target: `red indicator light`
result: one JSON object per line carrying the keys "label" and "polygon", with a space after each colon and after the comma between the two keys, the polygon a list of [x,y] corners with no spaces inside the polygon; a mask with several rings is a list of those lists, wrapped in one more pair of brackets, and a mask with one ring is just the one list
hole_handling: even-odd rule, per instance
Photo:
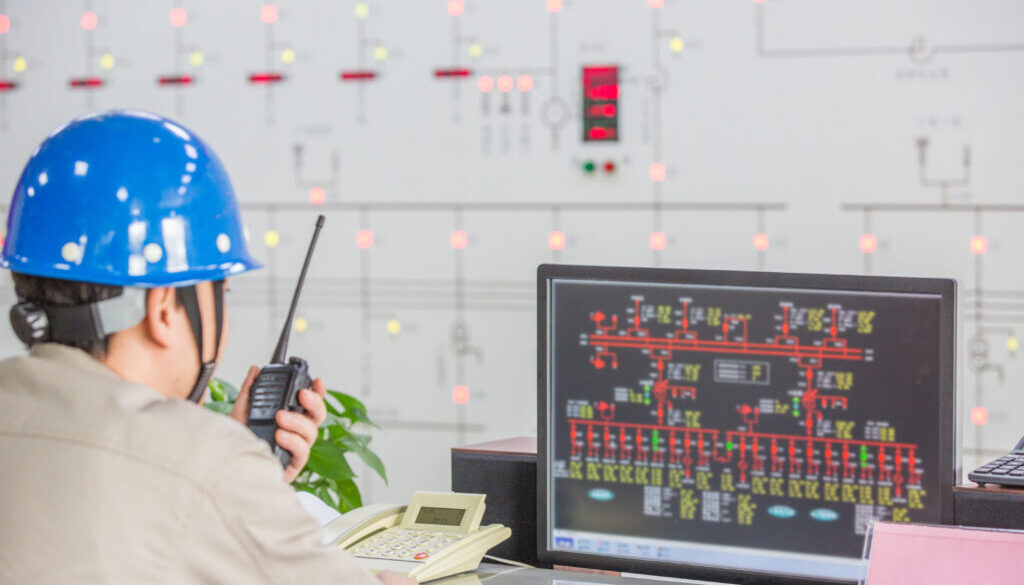
{"label": "red indicator light", "polygon": [[90,11],[86,11],[80,18],[80,24],[83,30],[90,31],[94,30],[98,24],[98,17],[94,12]]}
{"label": "red indicator light", "polygon": [[972,408],[970,415],[971,421],[975,426],[984,426],[988,423],[989,415],[988,410],[983,406],[976,406]]}
{"label": "red indicator light", "polygon": [[253,84],[272,84],[282,82],[284,78],[283,74],[270,72],[265,72],[261,73],[254,73],[249,75],[249,82]]}
{"label": "red indicator light", "polygon": [[311,203],[315,206],[320,206],[325,202],[326,198],[326,194],[325,190],[321,187],[317,186],[312,188],[309,193],[309,199]]}
{"label": "red indicator light", "polygon": [[612,161],[605,161],[603,169],[604,167],[605,172],[609,174],[613,173],[616,169],[616,164]]}
{"label": "red indicator light", "polygon": [[479,91],[486,94],[491,92],[494,88],[495,83],[492,77],[487,75],[479,76],[477,84]]}
{"label": "red indicator light", "polygon": [[770,244],[770,239],[765,233],[759,233],[754,236],[753,241],[753,245],[756,251],[765,251],[769,248]]}
{"label": "red indicator light", "polygon": [[452,69],[435,69],[434,74],[436,78],[462,78],[469,77],[471,73],[470,69],[460,68],[454,68]]}
{"label": "red indicator light", "polygon": [[502,93],[506,93],[512,90],[514,86],[514,82],[513,78],[509,75],[503,75],[498,78],[497,83],[498,88]]}
{"label": "red indicator light", "polygon": [[519,91],[525,93],[531,91],[534,85],[534,80],[530,75],[524,74],[518,77],[516,81],[516,85]]}
{"label": "red indicator light", "polygon": [[158,78],[158,85],[191,85],[195,81],[193,77],[188,75],[172,75],[170,76],[162,76]]}
{"label": "red indicator light", "polygon": [[614,139],[616,130],[602,127],[592,127],[588,134],[590,140],[597,141]]}
{"label": "red indicator light", "polygon": [[659,9],[663,7],[664,5],[664,0],[648,0],[648,4],[651,9]]}
{"label": "red indicator light", "polygon": [[102,87],[105,82],[102,78],[94,77],[85,77],[83,78],[72,78],[69,82],[69,86],[72,88],[79,88],[92,89]]}
{"label": "red indicator light", "polygon": [[560,12],[563,8],[563,0],[546,0],[546,6],[547,10],[552,13],[556,13]]}
{"label": "red indicator light", "polygon": [[465,385],[456,385],[452,391],[452,399],[455,404],[467,404],[470,400],[470,389]]}
{"label": "red indicator light", "polygon": [[450,16],[456,17],[460,16],[464,13],[465,9],[465,5],[464,0],[449,0],[447,4],[447,10]]}
{"label": "red indicator light", "polygon": [[654,182],[661,182],[665,180],[667,173],[666,166],[662,163],[652,163],[649,167],[649,175],[650,179]]}
{"label": "red indicator light", "polygon": [[266,24],[273,24],[278,20],[279,14],[278,7],[273,4],[266,4],[261,8],[260,17],[262,22]]}
{"label": "red indicator light", "polygon": [[868,254],[873,253],[877,250],[878,244],[876,236],[870,233],[865,233],[860,236],[859,241],[859,247],[862,252]]}
{"label": "red indicator light", "polygon": [[182,27],[186,25],[187,21],[187,12],[184,8],[176,7],[169,12],[169,22],[172,27]]}
{"label": "red indicator light", "polygon": [[593,87],[589,90],[588,95],[589,99],[594,100],[617,100],[619,96],[619,86],[616,84],[608,84]]}
{"label": "red indicator light", "polygon": [[564,250],[566,243],[566,237],[563,232],[555,230],[550,232],[548,236],[548,248],[555,251]]}
{"label": "red indicator light", "polygon": [[458,250],[463,250],[467,248],[468,244],[468,234],[463,230],[453,230],[450,234],[450,244],[453,249]]}
{"label": "red indicator light", "polygon": [[970,241],[970,248],[972,253],[978,255],[985,254],[988,249],[988,242],[986,237],[982,235],[974,235]]}
{"label": "red indicator light", "polygon": [[648,244],[652,251],[664,251],[667,245],[667,236],[662,232],[652,232],[649,236]]}
{"label": "red indicator light", "polygon": [[17,88],[17,83],[12,80],[0,79],[0,92],[5,92],[13,90]]}
{"label": "red indicator light", "polygon": [[11,25],[9,17],[5,14],[0,14],[0,34],[6,34],[10,29],[10,25]]}
{"label": "red indicator light", "polygon": [[372,249],[374,242],[374,234],[372,230],[366,229],[361,229],[356,234],[355,240],[358,248],[364,250]]}
{"label": "red indicator light", "polygon": [[351,71],[345,71],[341,72],[340,77],[342,81],[367,81],[375,79],[377,75],[376,71],[366,70],[355,70]]}

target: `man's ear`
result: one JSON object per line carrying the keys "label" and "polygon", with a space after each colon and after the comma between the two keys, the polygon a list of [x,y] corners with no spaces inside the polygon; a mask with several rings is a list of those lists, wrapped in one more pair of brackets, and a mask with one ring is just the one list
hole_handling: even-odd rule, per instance
{"label": "man's ear", "polygon": [[150,339],[160,347],[169,347],[173,341],[172,329],[176,320],[176,313],[179,309],[175,289],[170,287],[156,287],[148,290],[146,301],[147,311],[144,323],[144,329]]}

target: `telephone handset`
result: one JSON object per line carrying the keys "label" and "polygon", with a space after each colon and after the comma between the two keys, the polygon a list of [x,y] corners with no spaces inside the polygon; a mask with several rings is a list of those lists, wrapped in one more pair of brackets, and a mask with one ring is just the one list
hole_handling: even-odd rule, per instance
{"label": "telephone handset", "polygon": [[404,574],[422,583],[477,568],[487,550],[509,538],[512,532],[507,527],[497,524],[480,527],[486,495],[430,492],[415,492],[408,506],[375,505],[363,507],[341,516],[324,527],[324,543],[350,550],[362,566],[372,571],[389,570]]}

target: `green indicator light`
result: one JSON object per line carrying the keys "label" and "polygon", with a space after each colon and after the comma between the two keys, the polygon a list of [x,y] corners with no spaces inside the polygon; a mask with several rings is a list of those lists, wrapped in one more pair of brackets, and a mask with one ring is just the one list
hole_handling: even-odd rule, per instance
{"label": "green indicator light", "polygon": [[644,386],[644,391],[645,393],[649,393],[651,388],[650,386]]}
{"label": "green indicator light", "polygon": [[799,414],[799,410],[794,409],[793,411],[793,415],[794,417],[798,417],[800,413]]}
{"label": "green indicator light", "polygon": [[582,170],[586,173],[593,173],[595,169],[595,164],[591,161],[587,160],[582,166]]}
{"label": "green indicator light", "polygon": [[659,439],[659,435],[657,430],[652,431],[652,440],[653,448],[656,450],[658,447]]}
{"label": "green indicator light", "polygon": [[644,403],[646,405],[650,405],[650,401],[651,403],[649,396],[645,396]]}
{"label": "green indicator light", "polygon": [[727,441],[726,445],[726,449],[730,452],[733,448],[733,444],[731,441]]}

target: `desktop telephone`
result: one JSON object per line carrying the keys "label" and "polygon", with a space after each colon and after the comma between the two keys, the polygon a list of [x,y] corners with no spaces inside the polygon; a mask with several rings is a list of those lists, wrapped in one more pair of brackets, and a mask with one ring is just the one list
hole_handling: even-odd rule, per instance
{"label": "desktop telephone", "polygon": [[499,524],[480,527],[486,495],[431,492],[415,492],[407,507],[384,504],[365,506],[345,514],[324,526],[324,543],[350,550],[361,565],[374,572],[388,570],[404,574],[422,583],[477,568],[487,550],[511,537],[510,529]]}

